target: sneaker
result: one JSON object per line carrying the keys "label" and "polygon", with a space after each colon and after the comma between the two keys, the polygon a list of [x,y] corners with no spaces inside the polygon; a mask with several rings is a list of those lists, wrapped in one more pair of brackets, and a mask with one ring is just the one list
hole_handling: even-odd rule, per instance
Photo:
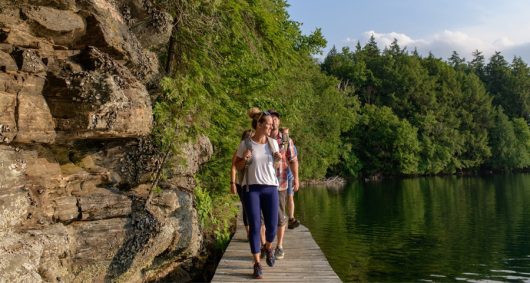
{"label": "sneaker", "polygon": [[288,225],[288,229],[293,229],[299,226],[300,224],[299,220],[295,219],[296,218],[291,218],[290,220],[289,218]]}
{"label": "sneaker", "polygon": [[271,248],[266,251],[266,261],[268,266],[273,267],[275,263],[275,257],[273,249]]}
{"label": "sneaker", "polygon": [[253,270],[254,268],[253,277],[256,279],[262,279],[262,273],[263,275],[262,268],[261,264],[256,262],[254,265]]}
{"label": "sneaker", "polygon": [[267,251],[265,244],[263,244],[261,248],[260,254],[260,258],[265,258]]}
{"label": "sneaker", "polygon": [[283,259],[285,254],[284,253],[283,248],[277,247],[276,247],[275,251],[274,255],[275,253],[275,258],[278,259]]}

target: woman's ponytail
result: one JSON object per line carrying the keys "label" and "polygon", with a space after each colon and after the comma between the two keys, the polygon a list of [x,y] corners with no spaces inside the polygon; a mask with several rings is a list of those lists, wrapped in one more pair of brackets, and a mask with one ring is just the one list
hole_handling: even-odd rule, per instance
{"label": "woman's ponytail", "polygon": [[261,114],[262,113],[260,109],[256,107],[253,107],[249,109],[247,113],[250,118],[254,120],[257,120]]}
{"label": "woman's ponytail", "polygon": [[253,107],[248,110],[247,114],[252,120],[251,124],[253,129],[256,129],[259,118],[260,119],[262,112],[259,108],[255,107]]}

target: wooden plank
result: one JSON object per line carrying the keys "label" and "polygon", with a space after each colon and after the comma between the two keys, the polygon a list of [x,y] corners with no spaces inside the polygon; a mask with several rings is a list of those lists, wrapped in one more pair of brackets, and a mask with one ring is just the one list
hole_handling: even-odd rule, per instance
{"label": "wooden plank", "polygon": [[[333,270],[322,252],[312,237],[310,232],[305,226],[301,225],[295,229],[286,229],[284,244],[285,259],[277,259],[274,267],[267,266],[264,259],[262,260],[263,272],[263,278],[258,282],[342,282]],[[218,266],[212,282],[247,282],[253,278],[252,258],[249,244],[246,238],[246,233],[240,215],[235,233]]]}

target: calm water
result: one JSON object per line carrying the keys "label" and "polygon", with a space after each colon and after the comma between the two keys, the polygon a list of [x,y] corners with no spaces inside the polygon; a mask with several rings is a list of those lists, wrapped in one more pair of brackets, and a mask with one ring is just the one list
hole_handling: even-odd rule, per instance
{"label": "calm water", "polygon": [[[332,266],[343,281],[489,281],[530,282],[530,174],[518,174],[509,176],[483,177],[441,177],[411,179],[370,184],[356,183],[340,190],[311,187],[302,188],[296,197],[297,216],[310,230]],[[286,260],[288,257],[288,243],[286,243]]]}

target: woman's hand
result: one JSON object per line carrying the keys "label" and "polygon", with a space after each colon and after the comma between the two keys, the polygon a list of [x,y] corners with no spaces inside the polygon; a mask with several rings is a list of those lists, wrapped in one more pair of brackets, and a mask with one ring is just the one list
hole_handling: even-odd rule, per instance
{"label": "woman's hand", "polygon": [[249,149],[248,149],[244,152],[243,157],[247,163],[252,157],[252,151]]}
{"label": "woman's hand", "polygon": [[237,194],[237,188],[235,182],[231,182],[231,188],[230,190],[232,194]]}
{"label": "woman's hand", "polygon": [[293,190],[294,192],[298,192],[299,188],[299,182],[298,178],[295,178],[293,181]]}

